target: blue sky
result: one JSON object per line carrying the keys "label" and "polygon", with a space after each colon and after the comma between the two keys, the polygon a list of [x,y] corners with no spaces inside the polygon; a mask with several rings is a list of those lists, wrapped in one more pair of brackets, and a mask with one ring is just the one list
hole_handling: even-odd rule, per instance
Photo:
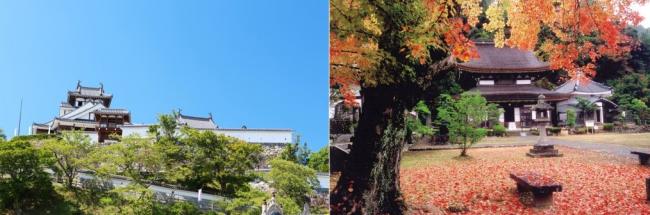
{"label": "blue sky", "polygon": [[57,115],[60,102],[66,99],[66,92],[75,88],[78,79],[85,85],[96,86],[102,81],[107,92],[115,94],[111,107],[130,109],[134,123],[154,123],[157,114],[181,108],[184,114],[205,116],[210,111],[219,127],[239,127],[245,124],[250,128],[291,128],[297,131],[313,151],[327,144],[328,64],[328,1],[184,1],[146,0],[90,1],[0,1],[0,99],[0,127],[11,137],[17,125],[20,97],[24,99],[22,132],[27,133],[32,122],[45,122]]}

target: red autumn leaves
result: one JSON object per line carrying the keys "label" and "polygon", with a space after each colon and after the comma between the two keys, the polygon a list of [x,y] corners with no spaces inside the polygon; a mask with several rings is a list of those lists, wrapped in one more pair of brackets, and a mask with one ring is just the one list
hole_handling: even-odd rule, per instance
{"label": "red autumn leaves", "polygon": [[[435,207],[444,211],[451,203],[461,203],[469,209],[468,214],[636,214],[650,214],[650,207],[645,200],[645,178],[650,177],[650,167],[639,166],[636,161],[585,151],[576,150],[560,147],[564,157],[556,158],[529,158],[525,156],[527,147],[500,149],[476,149],[469,152],[475,158],[471,160],[440,159],[442,153],[457,153],[456,151],[428,152],[432,162],[423,161],[415,165],[401,168],[401,189],[411,214],[422,214],[435,213],[430,208]],[[525,171],[536,172],[562,184],[564,191],[555,193],[553,206],[543,209],[536,209],[524,206],[519,199],[515,183],[509,176],[509,172],[523,172]],[[404,160],[409,160],[411,155],[407,154]],[[544,183],[545,179],[541,177],[539,182]]]}

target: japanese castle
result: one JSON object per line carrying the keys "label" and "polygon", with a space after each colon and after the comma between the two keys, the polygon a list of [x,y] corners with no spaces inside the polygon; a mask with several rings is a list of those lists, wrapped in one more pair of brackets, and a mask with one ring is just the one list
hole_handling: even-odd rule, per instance
{"label": "japanese castle", "polygon": [[[149,127],[154,124],[133,124],[130,111],[126,109],[112,108],[111,103],[114,95],[105,92],[102,84],[98,87],[93,87],[83,86],[78,82],[75,90],[68,91],[66,100],[61,103],[59,107],[59,114],[51,120],[45,123],[33,123],[31,130],[32,134],[55,134],[64,131],[76,130],[81,131],[87,135],[95,142],[103,143],[116,141],[113,135],[123,136],[134,135],[138,135],[142,137],[147,137]],[[256,143],[268,146],[278,146],[293,142],[293,130],[289,129],[273,129],[247,128],[245,125],[240,128],[221,128],[213,122],[212,113],[204,117],[185,115],[179,112],[176,116],[176,121],[179,127],[186,126],[194,129],[211,131],[215,133],[237,138],[250,143]]]}

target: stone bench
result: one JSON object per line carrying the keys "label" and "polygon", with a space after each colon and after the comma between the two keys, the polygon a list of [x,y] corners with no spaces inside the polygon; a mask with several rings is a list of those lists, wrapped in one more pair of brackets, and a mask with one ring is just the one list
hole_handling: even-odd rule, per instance
{"label": "stone bench", "polygon": [[647,165],[648,161],[650,157],[650,153],[636,151],[632,151],[631,154],[635,154],[638,155],[640,164],[643,165]]}
{"label": "stone bench", "polygon": [[514,173],[510,173],[510,177],[515,181],[517,185],[517,189],[519,193],[530,192],[533,196],[533,205],[536,207],[542,207],[551,205],[553,202],[553,192],[562,192],[562,185],[555,181],[549,177],[541,175],[537,173],[531,172],[520,172]]}

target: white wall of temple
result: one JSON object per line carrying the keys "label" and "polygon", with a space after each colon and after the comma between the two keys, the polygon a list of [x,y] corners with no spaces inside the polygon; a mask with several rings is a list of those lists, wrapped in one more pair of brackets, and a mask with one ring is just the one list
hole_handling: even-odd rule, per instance
{"label": "white wall of temple", "polygon": [[148,126],[123,126],[122,128],[121,126],[122,132],[122,136],[124,137],[133,135],[137,135],[141,137],[146,137],[148,134]]}
{"label": "white wall of temple", "polygon": [[99,139],[98,140],[98,136],[97,132],[92,131],[88,131],[86,132],[82,132],[86,135],[91,139],[91,143],[97,143]]}

